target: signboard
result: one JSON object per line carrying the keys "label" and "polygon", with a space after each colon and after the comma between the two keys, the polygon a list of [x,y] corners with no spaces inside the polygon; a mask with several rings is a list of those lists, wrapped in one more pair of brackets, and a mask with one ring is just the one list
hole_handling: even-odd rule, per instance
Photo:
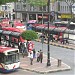
{"label": "signboard", "polygon": [[71,18],[71,14],[61,14],[61,18]]}

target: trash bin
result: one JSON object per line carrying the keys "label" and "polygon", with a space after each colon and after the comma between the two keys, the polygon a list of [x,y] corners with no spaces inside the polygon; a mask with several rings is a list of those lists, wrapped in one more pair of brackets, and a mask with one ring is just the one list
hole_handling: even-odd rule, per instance
{"label": "trash bin", "polygon": [[58,59],[58,65],[56,66],[60,67],[61,65],[61,59]]}

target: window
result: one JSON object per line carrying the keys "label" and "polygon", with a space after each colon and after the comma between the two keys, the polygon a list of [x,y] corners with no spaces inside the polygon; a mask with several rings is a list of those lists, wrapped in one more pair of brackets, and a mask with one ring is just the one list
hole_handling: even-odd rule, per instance
{"label": "window", "polygon": [[58,11],[60,11],[60,2],[58,2]]}
{"label": "window", "polygon": [[46,6],[43,6],[43,11],[46,11]]}
{"label": "window", "polygon": [[34,11],[34,6],[31,6],[30,4],[30,11]]}
{"label": "window", "polygon": [[20,7],[21,6],[17,5],[17,9],[20,9]]}
{"label": "window", "polygon": [[5,57],[5,64],[10,64],[15,63],[19,61],[19,53],[15,53],[17,54],[11,54]]}
{"label": "window", "polygon": [[42,7],[39,7],[39,11],[42,11]]}
{"label": "window", "polygon": [[4,61],[4,54],[2,53],[0,53],[0,63],[3,63]]}

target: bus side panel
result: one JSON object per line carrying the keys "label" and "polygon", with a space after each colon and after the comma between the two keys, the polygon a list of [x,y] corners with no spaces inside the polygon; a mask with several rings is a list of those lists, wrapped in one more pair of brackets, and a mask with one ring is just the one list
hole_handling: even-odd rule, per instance
{"label": "bus side panel", "polygon": [[5,73],[14,71],[20,67],[20,62],[15,63],[6,65],[0,64],[0,72],[1,72]]}

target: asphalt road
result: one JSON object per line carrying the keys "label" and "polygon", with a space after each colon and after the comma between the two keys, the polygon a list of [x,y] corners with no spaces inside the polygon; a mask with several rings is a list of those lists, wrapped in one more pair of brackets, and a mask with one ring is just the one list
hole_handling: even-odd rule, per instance
{"label": "asphalt road", "polygon": [[[57,72],[45,74],[40,74],[33,72],[28,71],[20,69],[17,71],[12,73],[6,74],[7,75],[75,75],[75,71],[74,73],[75,69],[75,63],[74,58],[75,54],[75,50],[68,49],[54,46],[50,45],[50,56],[56,58],[56,59],[60,59],[65,63],[70,66],[71,66],[71,70],[67,71]],[[37,52],[39,50],[42,49],[42,44],[38,42],[34,42],[35,44],[35,48]],[[47,44],[43,44],[43,51],[46,55],[47,53]],[[5,74],[0,73],[0,75],[5,75]]]}

